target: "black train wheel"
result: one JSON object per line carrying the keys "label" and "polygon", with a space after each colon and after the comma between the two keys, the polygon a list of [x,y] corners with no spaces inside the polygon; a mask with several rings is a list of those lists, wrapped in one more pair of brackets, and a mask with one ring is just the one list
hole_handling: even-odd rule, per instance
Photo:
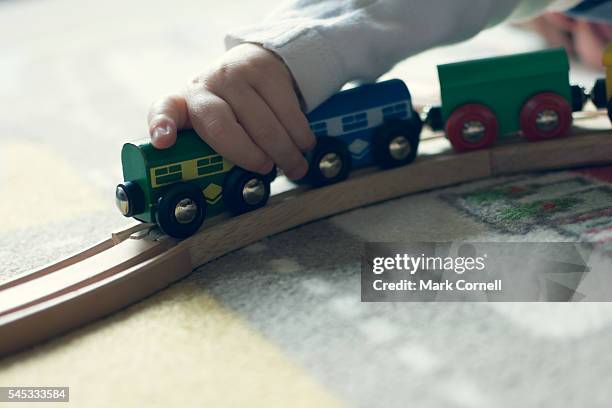
{"label": "black train wheel", "polygon": [[591,92],[591,99],[594,105],[599,109],[603,109],[607,107],[608,103],[606,93],[606,88],[605,79],[601,78],[596,80]]}
{"label": "black train wheel", "polygon": [[577,112],[582,111],[584,105],[587,100],[587,95],[584,88],[580,86],[576,85],[571,85],[571,90],[572,112]]}
{"label": "black train wheel", "polygon": [[195,185],[190,183],[182,182],[174,185],[161,197],[158,204],[156,217],[158,225],[163,232],[175,238],[185,238],[195,233],[200,227],[205,219],[206,211],[206,202],[201,190]]}
{"label": "black train wheel", "polygon": [[331,184],[345,180],[349,175],[351,168],[351,157],[347,147],[343,141],[330,137],[319,137],[315,148],[305,155],[309,165],[309,170],[305,177],[302,181],[313,186],[321,186]]}
{"label": "black train wheel", "polygon": [[422,124],[416,113],[412,113],[416,121],[394,121],[383,124],[377,131],[373,141],[372,153],[375,162],[382,168],[389,168],[408,164],[415,160],[417,153]]}
{"label": "black train wheel", "polygon": [[276,170],[267,175],[263,175],[247,171],[239,167],[234,167],[225,178],[223,190],[223,198],[225,206],[234,214],[240,214],[251,211],[264,206],[267,202],[270,196],[270,182],[276,174]]}

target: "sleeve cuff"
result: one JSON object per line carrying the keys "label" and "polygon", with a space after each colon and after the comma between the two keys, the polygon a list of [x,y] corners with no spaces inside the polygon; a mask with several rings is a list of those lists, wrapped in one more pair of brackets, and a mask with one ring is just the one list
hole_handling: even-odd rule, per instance
{"label": "sleeve cuff", "polygon": [[346,81],[343,74],[343,69],[336,54],[316,28],[304,26],[293,20],[268,26],[240,29],[226,35],[225,40],[226,50],[242,43],[248,42],[261,44],[265,48],[276,53],[283,60],[290,70],[296,82],[304,102],[306,113],[312,110],[342,87]]}

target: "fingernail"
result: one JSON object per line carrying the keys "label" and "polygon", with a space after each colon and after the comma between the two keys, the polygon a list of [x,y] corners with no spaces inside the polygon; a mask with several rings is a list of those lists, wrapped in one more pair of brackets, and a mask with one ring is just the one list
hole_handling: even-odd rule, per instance
{"label": "fingernail", "polygon": [[271,171],[272,171],[274,164],[272,161],[268,161],[262,168],[261,173],[263,174],[267,174]]}
{"label": "fingernail", "polygon": [[170,134],[172,130],[170,126],[171,125],[163,125],[165,126],[158,125],[153,129],[152,136],[151,136],[153,141],[159,140],[159,139],[164,137]]}
{"label": "fingernail", "polygon": [[304,177],[308,169],[306,162],[303,162],[298,166],[285,173],[288,178],[292,180],[298,180]]}

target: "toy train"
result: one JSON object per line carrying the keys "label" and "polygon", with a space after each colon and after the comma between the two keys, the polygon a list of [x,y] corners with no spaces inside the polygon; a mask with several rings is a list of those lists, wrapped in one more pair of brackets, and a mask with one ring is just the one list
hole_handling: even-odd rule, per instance
{"label": "toy train", "polygon": [[[232,164],[218,154],[192,130],[180,131],[176,142],[172,147],[162,150],[154,148],[148,139],[124,145],[121,153],[124,181],[116,187],[116,203],[122,215],[157,224],[164,233],[177,238],[185,238],[198,230],[205,218],[228,210],[236,215],[265,206],[270,195],[270,185],[277,172],[265,175],[250,172]],[[417,153],[422,123],[412,104],[409,90],[402,81],[396,79],[374,84],[365,85],[338,93],[330,98],[308,115],[308,120],[317,140],[316,147],[306,156],[310,167],[304,181],[317,187],[347,179],[350,170],[376,164],[384,168],[407,164],[414,160]]]}
{"label": "toy train", "polygon": [[[582,88],[570,85],[568,56],[563,49],[548,50],[448,64],[438,66],[442,106],[430,108],[424,117],[426,123],[435,130],[444,129],[453,148],[459,152],[485,148],[492,145],[498,140],[519,131],[531,142],[560,137],[567,133],[572,123],[572,112],[581,110],[588,96]],[[116,187],[115,197],[117,206],[123,215],[145,222],[156,223],[164,233],[176,238],[187,238],[199,229],[205,218],[228,210],[235,215],[263,207],[270,197],[270,184],[276,176],[275,170],[265,176],[250,172],[234,165],[218,154],[192,130],[180,131],[174,146],[160,151],[151,145],[149,139],[124,145],[121,153],[124,181]],[[423,122],[413,107],[409,90],[400,79],[363,85],[337,93],[306,116],[317,139],[316,147],[305,156],[310,166],[304,182],[314,186],[322,186],[345,180],[352,170],[375,164],[382,168],[407,165],[416,159]],[[612,107],[612,48],[608,48],[604,60],[607,67],[607,80],[597,81],[590,95],[597,107]]]}
{"label": "toy train", "polygon": [[582,89],[569,83],[569,61],[566,53],[562,48],[535,52],[440,65],[438,71],[440,81],[442,106],[430,109],[427,121],[432,128],[444,130],[455,151],[475,150],[493,145],[499,139],[503,139],[519,131],[530,141],[546,140],[567,134],[572,122],[572,112],[581,110],[585,101],[585,95]]}

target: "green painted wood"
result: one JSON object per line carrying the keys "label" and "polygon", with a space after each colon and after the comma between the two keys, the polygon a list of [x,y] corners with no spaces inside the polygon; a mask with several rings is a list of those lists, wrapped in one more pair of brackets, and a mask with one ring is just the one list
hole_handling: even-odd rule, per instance
{"label": "green painted wood", "polygon": [[497,117],[500,126],[499,133],[502,137],[519,130],[519,114],[525,102],[534,95],[543,92],[553,92],[559,94],[571,104],[571,90],[569,80],[569,65],[568,56],[563,48],[546,50],[439,65],[438,70],[441,92],[443,121],[446,121],[455,109],[465,104],[472,103],[484,104],[492,110]]}

